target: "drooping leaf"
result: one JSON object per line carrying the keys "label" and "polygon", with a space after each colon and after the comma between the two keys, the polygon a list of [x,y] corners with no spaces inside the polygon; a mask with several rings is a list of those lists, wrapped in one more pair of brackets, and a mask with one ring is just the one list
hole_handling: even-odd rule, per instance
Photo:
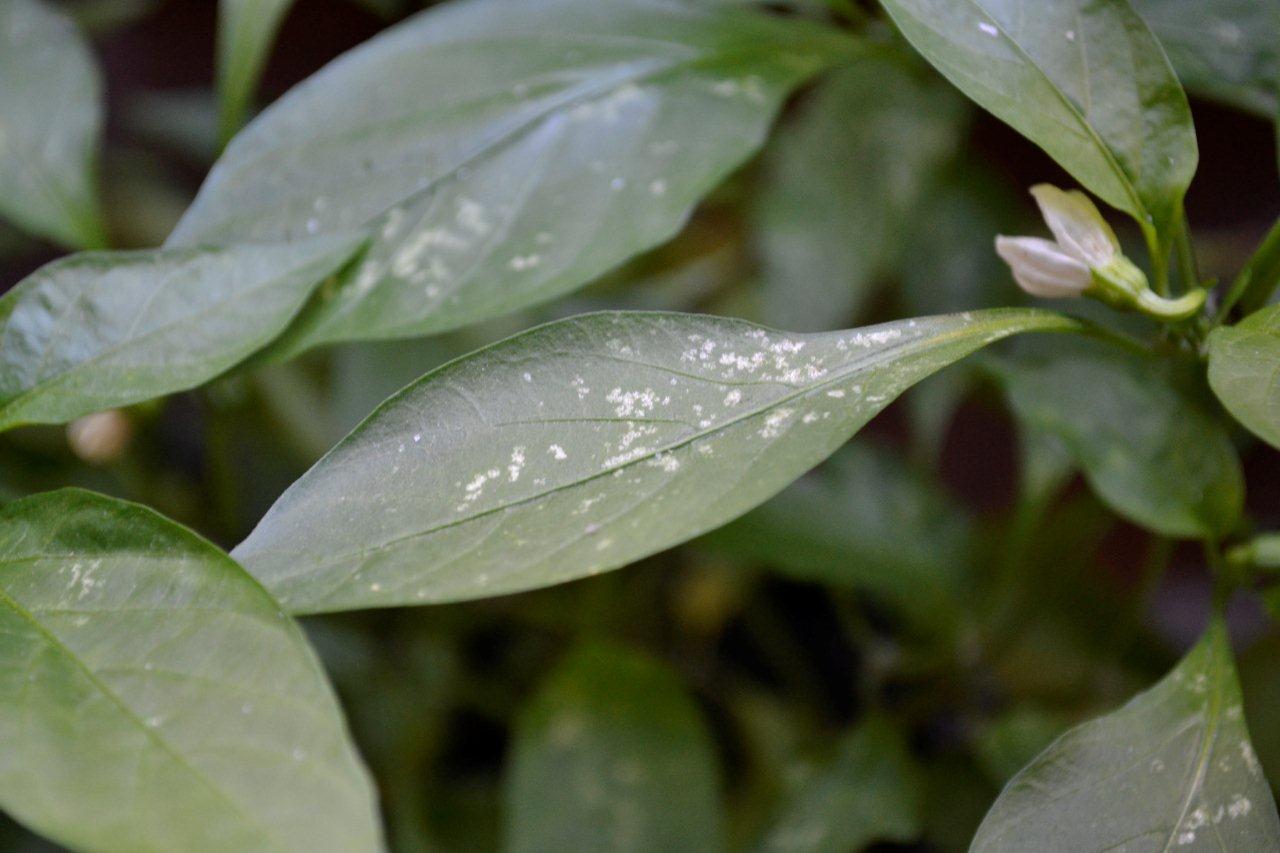
{"label": "drooping leaf", "polygon": [[220,0],[218,7],[218,82],[220,106],[219,126],[222,140],[227,142],[243,123],[277,32],[294,0]]}
{"label": "drooping leaf", "polygon": [[336,236],[284,244],[214,248],[79,254],[44,266],[0,298],[0,430],[27,423],[58,423],[98,410],[134,403],[198,385],[232,367],[278,335],[322,279],[336,271],[355,251],[359,240]]}
{"label": "drooping leaf", "polygon": [[277,350],[280,356],[331,341],[409,336],[442,331],[561,295],[676,233],[697,201],[759,146],[782,100],[793,87],[850,50],[851,41],[831,29],[749,10],[668,0],[542,0],[536,3],[460,0],[413,17],[339,59],[275,103],[233,141],[170,241],[172,245],[252,239],[273,240],[368,225],[375,240],[369,253],[338,287],[324,292]]}
{"label": "drooping leaf", "polygon": [[1162,850],[1273,850],[1280,847],[1280,822],[1273,797],[1250,743],[1242,711],[1240,690],[1225,629],[1216,619],[1202,640],[1166,678],[1118,711],[1070,730],[1010,781],[979,829],[971,849],[977,853],[1001,851]]}
{"label": "drooping leaf", "polygon": [[1265,308],[1249,316],[1234,326],[1220,326],[1210,334],[1208,343],[1209,363],[1208,373],[1210,385],[1220,401],[1240,423],[1274,447],[1280,448],[1280,305]]}
{"label": "drooping leaf", "polygon": [[1045,150],[1089,190],[1136,219],[1153,247],[1158,233],[1165,242],[1197,164],[1197,148],[1187,100],[1161,46],[1126,0],[1068,0],[1046,3],[1035,0],[883,0],[883,4],[910,42],[964,93]]}
{"label": "drooping leaf", "polygon": [[1182,83],[1194,93],[1219,100],[1273,118],[1280,107],[1277,94],[1280,89],[1280,10],[1274,4],[1255,0],[1133,0],[1133,5],[1162,43]]}
{"label": "drooping leaf", "polygon": [[723,848],[715,753],[703,719],[674,674],[659,664],[625,650],[606,646],[588,646],[571,653],[520,716],[506,786],[507,849],[515,853],[557,850],[589,851],[716,850]]}
{"label": "drooping leaf", "polygon": [[377,850],[381,844],[370,783],[349,741],[337,703],[302,633],[252,578],[213,545],[145,508],[86,492],[65,489],[0,506],[0,741],[0,805],[21,822],[73,848],[113,851],[164,850]]}
{"label": "drooping leaf", "polygon": [[803,851],[807,853],[839,853],[862,849],[874,841],[910,842],[920,834],[922,821],[921,784],[901,731],[884,720],[874,719],[860,725],[842,739],[832,763],[815,778],[805,780],[796,796],[787,804],[779,818],[753,848],[758,851]]}
{"label": "drooping leaf", "polygon": [[1237,454],[1224,427],[1160,360],[1092,342],[1090,347],[1066,347],[1056,353],[1004,363],[998,370],[1016,415],[1030,427],[1057,436],[1100,498],[1118,513],[1150,529],[1174,537],[1217,538],[1229,532],[1239,520],[1243,502],[1243,478]]}
{"label": "drooping leaf", "polygon": [[0,4],[0,215],[29,231],[72,247],[96,248],[106,244],[95,185],[97,152],[102,120],[102,84],[94,56],[71,20],[42,0],[6,0]]}
{"label": "drooping leaf", "polygon": [[899,454],[857,440],[810,475],[803,478],[764,505],[707,537],[703,542],[743,559],[764,562],[796,577],[864,590],[935,628],[955,616],[971,554],[971,522],[965,512],[932,483],[902,463]]}
{"label": "drooping leaf", "polygon": [[[873,280],[898,253],[915,254],[905,238],[924,188],[959,142],[965,117],[964,102],[931,75],[923,75],[901,56],[886,54],[868,56],[827,78],[807,101],[793,123],[783,127],[771,144],[755,218],[762,263],[761,315],[781,327],[801,331],[825,330],[847,326],[869,297]],[[990,234],[982,242],[989,253]]]}
{"label": "drooping leaf", "polygon": [[912,383],[994,340],[1022,331],[1074,328],[1066,318],[1038,311],[994,311],[906,321],[842,332],[791,336],[735,320],[695,315],[615,312],[580,316],[536,328],[445,365],[393,396],[286,492],[234,554],[295,613],[466,599],[546,586],[612,569],[719,526],[764,501],[827,456]]}

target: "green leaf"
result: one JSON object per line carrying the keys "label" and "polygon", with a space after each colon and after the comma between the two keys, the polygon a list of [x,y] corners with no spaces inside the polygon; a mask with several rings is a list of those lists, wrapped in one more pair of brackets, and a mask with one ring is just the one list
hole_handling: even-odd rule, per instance
{"label": "green leaf", "polygon": [[[964,102],[932,75],[922,74],[900,55],[868,55],[855,64],[830,75],[805,103],[795,120],[782,128],[771,143],[755,218],[762,263],[761,315],[781,327],[803,331],[840,328],[851,322],[870,296],[874,280],[906,245],[906,235],[924,188],[959,143],[966,114]],[[983,248],[990,254],[990,233],[983,238]]]}
{"label": "green leaf", "polygon": [[0,298],[0,430],[27,423],[59,423],[102,409],[134,403],[198,385],[234,366],[278,335],[322,279],[351,258],[358,241],[335,236],[288,244],[215,248],[80,254],[46,265]]}
{"label": "green leaf", "polygon": [[754,507],[826,457],[911,384],[991,341],[1022,331],[1075,328],[1073,321],[1041,311],[1001,310],[907,321],[843,332],[791,336],[736,320],[694,315],[619,312],[585,315],[539,327],[434,370],[387,401],[283,495],[234,554],[295,613],[468,599],[551,585],[613,569],[705,532]]}
{"label": "green leaf", "polygon": [[1251,315],[1235,326],[1220,326],[1210,334],[1208,342],[1209,366],[1208,371],[1209,383],[1217,397],[1236,419],[1254,433],[1274,447],[1280,448],[1280,305],[1266,308]]}
{"label": "green leaf", "polygon": [[803,478],[764,505],[705,538],[704,542],[740,559],[767,563],[795,577],[864,590],[915,617],[919,624],[936,628],[956,615],[971,557],[972,524],[965,512],[934,484],[903,464],[900,455],[867,442],[855,441],[808,477]]}
{"label": "green leaf", "polygon": [[723,848],[715,752],[703,719],[676,676],[664,666],[622,649],[600,645],[584,647],[570,654],[519,717],[506,788],[507,849],[515,853],[542,851],[715,851]]}
{"label": "green leaf", "polygon": [[1273,850],[1280,847],[1280,824],[1272,794],[1252,749],[1243,717],[1240,692],[1225,628],[1216,619],[1202,640],[1164,680],[1116,712],[1075,728],[1060,738],[1009,783],[981,825],[971,848],[974,853],[1002,851],[1161,850]]}
{"label": "green leaf", "polygon": [[1182,82],[1192,92],[1249,110],[1270,118],[1274,117],[1280,105],[1276,95],[1280,84],[1280,10],[1275,4],[1253,0],[1133,0],[1133,6],[1159,38]]}
{"label": "green leaf", "polygon": [[219,126],[221,139],[226,142],[243,124],[277,32],[294,0],[220,0],[218,7],[218,83],[220,106]]}
{"label": "green leaf", "polygon": [[1199,156],[1187,100],[1157,40],[1124,0],[1064,0],[1050,3],[1028,0],[882,0],[885,7],[910,42],[965,94],[1045,150],[1083,185],[1111,205],[1132,215],[1144,230],[1150,247],[1166,246]]}
{"label": "green leaf", "polygon": [[370,783],[349,741],[337,703],[301,631],[248,575],[216,547],[146,508],[82,491],[65,489],[0,506],[0,739],[9,746],[0,753],[0,805],[22,822],[70,847],[106,851],[169,850],[377,850],[381,842]]}
{"label": "green leaf", "polygon": [[851,49],[849,38],[823,27],[746,10],[668,0],[543,0],[533,3],[463,0],[418,15],[343,56],[269,108],[233,141],[170,241],[174,245],[281,239],[369,225],[375,241],[369,253],[338,287],[324,292],[276,351],[281,356],[332,341],[410,336],[443,331],[562,295],[677,232],[698,200],[758,148],[781,102],[793,87]]}
{"label": "green leaf", "polygon": [[1232,530],[1240,518],[1243,501],[1243,480],[1239,460],[1225,429],[1161,360],[1093,342],[1091,347],[1068,347],[1050,357],[1024,358],[997,368],[1017,417],[1030,427],[1056,436],[1083,471],[1093,489],[1112,509],[1138,524],[1172,537],[1219,538]]}
{"label": "green leaf", "polygon": [[0,214],[27,230],[73,247],[101,247],[106,241],[96,191],[96,159],[102,120],[102,84],[93,55],[73,23],[52,7],[38,0],[8,0],[0,5]]}
{"label": "green leaf", "polygon": [[910,842],[920,834],[922,820],[921,783],[901,731],[887,721],[874,719],[859,726],[843,738],[830,765],[818,777],[806,780],[798,794],[787,805],[781,815],[754,848],[758,851],[803,851],[807,853],[840,853],[862,849],[874,841]]}

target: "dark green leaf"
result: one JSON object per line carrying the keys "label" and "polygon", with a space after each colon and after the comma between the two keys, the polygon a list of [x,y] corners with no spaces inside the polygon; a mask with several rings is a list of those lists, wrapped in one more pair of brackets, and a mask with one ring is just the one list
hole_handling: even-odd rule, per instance
{"label": "dark green leaf", "polygon": [[220,104],[220,133],[223,140],[228,140],[241,126],[247,113],[278,29],[294,0],[220,0],[218,7],[218,81]]}
{"label": "dark green leaf", "polygon": [[1257,0],[1133,0],[1134,9],[1144,18],[1163,45],[1183,84],[1194,93],[1219,100],[1273,118],[1278,108],[1277,91],[1280,86],[1280,6]]}
{"label": "dark green leaf", "polygon": [[99,247],[105,243],[95,184],[96,158],[102,120],[102,85],[94,57],[73,23],[42,0],[8,0],[0,4],[0,214],[26,229],[73,247]]}
{"label": "dark green leaf", "polygon": [[1280,449],[1280,305],[1262,309],[1232,327],[1219,327],[1212,332],[1208,342],[1209,362],[1208,377],[1213,391],[1232,415],[1250,430],[1273,446]]}
{"label": "dark green leaf", "polygon": [[222,850],[373,851],[381,846],[371,787],[347,736],[338,705],[300,630],[244,571],[214,546],[143,507],[69,489],[0,506],[0,721],[0,805],[24,823],[70,847],[105,851]]}
{"label": "dark green leaf", "polygon": [[507,848],[514,853],[550,851],[715,851],[722,848],[716,760],[710,737],[698,710],[674,675],[659,664],[621,649],[591,645],[571,654],[520,716],[507,783]]}
{"label": "dark green leaf", "polygon": [[1089,347],[1072,347],[1051,357],[1021,359],[1003,366],[999,371],[1017,416],[1030,427],[1057,437],[1082,470],[1095,491],[1111,508],[1137,523],[1171,537],[1218,538],[1234,529],[1243,505],[1243,478],[1238,458],[1225,429],[1159,360],[1097,344]]}
{"label": "dark green leaf", "polygon": [[996,311],[905,321],[844,332],[791,335],[724,318],[679,314],[611,313],[586,315],[542,326],[465,357],[429,374],[390,399],[283,495],[235,555],[295,612],[467,599],[544,586],[609,570],[708,531],[761,503],[824,458],[911,384],[987,343],[1021,331],[1074,328],[1071,320],[1038,311]]}
{"label": "dark green leaf", "polygon": [[1010,782],[983,822],[971,847],[977,853],[1001,851],[1164,850],[1272,850],[1280,848],[1280,823],[1272,795],[1251,745],[1242,712],[1240,691],[1225,630],[1216,620],[1202,640],[1164,680],[1117,711],[1067,732]]}
{"label": "dark green leaf", "polygon": [[170,242],[177,245],[250,239],[268,240],[368,226],[376,238],[363,263],[313,305],[276,353],[282,355],[331,341],[411,336],[445,330],[552,298],[581,285],[679,230],[695,202],[759,146],[779,105],[791,88],[851,49],[847,37],[817,26],[746,10],[665,0],[541,0],[535,3],[462,0],[412,18],[336,61],[269,108],[233,141]]}
{"label": "dark green leaf", "polygon": [[[784,127],[772,142],[756,217],[762,263],[762,316],[784,328],[806,331],[840,328],[851,322],[870,294],[874,278],[903,250],[911,216],[916,215],[922,191],[943,161],[953,153],[963,129],[964,104],[950,89],[897,55],[887,54],[868,56],[830,76],[808,100],[794,122]],[[991,234],[986,234],[981,243],[989,255]]]}
{"label": "dark green leaf", "polygon": [[1124,0],[1064,0],[1048,3],[1037,0],[882,0],[885,7],[911,43],[964,93],[1044,149],[1082,184],[1111,205],[1132,214],[1147,235],[1149,245],[1155,246],[1157,232],[1166,242],[1197,164],[1197,148],[1187,100],[1157,40]]}
{"label": "dark green leaf", "polygon": [[245,245],[222,249],[192,249],[80,254],[46,265],[0,298],[0,430],[27,423],[58,423],[98,410],[134,403],[198,385],[235,365],[279,334],[320,281],[350,259],[358,244],[354,239],[334,236],[280,245]]}
{"label": "dark green leaf", "polygon": [[873,720],[863,724],[843,738],[833,762],[815,778],[807,779],[777,821],[754,847],[759,851],[803,851],[807,853],[843,853],[863,848],[874,841],[910,842],[921,832],[921,783],[901,731],[884,720]]}
{"label": "dark green leaf", "polygon": [[935,485],[903,464],[899,454],[857,440],[818,469],[755,511],[709,535],[704,541],[741,559],[768,563],[796,577],[866,590],[932,627],[955,615],[970,560],[971,526],[969,517]]}

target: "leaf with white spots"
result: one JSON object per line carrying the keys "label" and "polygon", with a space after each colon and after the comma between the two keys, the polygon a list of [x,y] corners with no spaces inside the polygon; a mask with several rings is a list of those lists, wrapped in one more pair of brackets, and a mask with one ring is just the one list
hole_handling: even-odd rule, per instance
{"label": "leaf with white spots", "polygon": [[1020,331],[1076,329],[1073,321],[1042,311],[998,310],[904,321],[849,331],[793,335],[726,318],[693,315],[619,312],[585,315],[542,326],[471,354],[428,374],[387,401],[284,494],[233,554],[294,612],[308,612],[477,598],[555,584],[615,568],[715,528],[761,503],[829,455],[908,386],[986,344]]}
{"label": "leaf with white spots", "polygon": [[1087,188],[1113,206],[1133,215],[1153,246],[1159,236],[1165,246],[1199,158],[1187,99],[1158,41],[1125,0],[881,0],[907,39],[940,71],[968,96],[1045,150]]}
{"label": "leaf with white spots", "polygon": [[188,850],[374,851],[380,848],[380,832],[369,781],[349,741],[340,709],[303,634],[261,587],[225,554],[187,530],[142,507],[82,491],[66,489],[0,506],[0,743],[0,806],[19,821],[71,848],[107,851]]}
{"label": "leaf with white spots", "polygon": [[571,653],[520,716],[506,783],[506,848],[513,853],[659,851],[715,851],[723,848],[715,751],[704,720],[675,675],[662,665],[620,648],[594,644]]}
{"label": "leaf with white spots", "polygon": [[80,253],[44,266],[0,298],[0,430],[31,423],[57,423],[107,408],[127,405],[200,385],[242,361],[280,334],[317,285],[351,258],[360,240],[336,235],[286,244],[187,249]]}
{"label": "leaf with white spots", "polygon": [[276,351],[280,356],[332,341],[410,336],[442,331],[533,304],[570,291],[678,232],[696,202],[759,147],[783,99],[795,86],[852,49],[850,39],[828,28],[749,10],[671,0],[460,0],[417,15],[340,58],[267,109],[232,142],[169,242],[175,245],[286,238],[366,226],[374,238],[370,252],[337,287],[324,290]]}
{"label": "leaf with white spots", "polygon": [[1243,716],[1240,689],[1225,628],[1216,618],[1201,641],[1164,680],[1119,710],[1067,732],[1010,781],[979,828],[971,849],[975,853],[1007,851],[1180,851],[1223,850],[1256,851],[1280,849],[1280,821],[1273,796],[1252,748]]}
{"label": "leaf with white spots", "polygon": [[102,84],[96,62],[87,43],[71,20],[44,0],[6,0],[0,4],[0,215],[29,231],[73,247],[101,247],[105,242],[95,183],[95,168],[102,121]]}

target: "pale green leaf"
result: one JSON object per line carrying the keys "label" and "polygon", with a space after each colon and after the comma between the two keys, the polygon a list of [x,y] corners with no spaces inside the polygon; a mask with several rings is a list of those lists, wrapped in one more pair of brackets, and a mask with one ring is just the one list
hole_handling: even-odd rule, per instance
{"label": "pale green leaf", "polygon": [[1193,93],[1225,102],[1273,118],[1280,107],[1277,94],[1280,89],[1280,5],[1256,0],[1133,0],[1133,6],[1159,38],[1182,82]]}
{"label": "pale green leaf", "polygon": [[1280,448],[1280,305],[1265,308],[1249,316],[1236,325],[1218,327],[1208,336],[1209,382],[1217,397],[1237,420],[1274,447]]}
{"label": "pale green leaf", "polygon": [[900,322],[850,331],[795,336],[728,319],[694,315],[619,312],[585,315],[539,327],[443,366],[392,397],[286,492],[234,554],[291,609],[300,612],[468,599],[545,586],[616,568],[716,527],[761,503],[830,454],[909,385],[986,344],[1020,331],[1074,329],[1073,320],[1038,311],[999,310]]}
{"label": "pale green leaf", "polygon": [[98,410],[137,402],[202,384],[243,360],[281,332],[319,282],[349,260],[359,241],[335,236],[288,244],[235,246],[229,248],[85,253],[57,261],[37,271],[0,298],[0,430],[27,423],[58,423]]}
{"label": "pale green leaf", "polygon": [[703,719],[676,676],[664,666],[622,649],[595,644],[571,653],[522,713],[517,727],[506,785],[506,848],[514,853],[550,851],[715,851],[723,848],[715,750]]}
{"label": "pale green leaf", "polygon": [[1237,455],[1225,428],[1160,360],[1097,343],[1089,347],[1070,347],[1049,356],[1023,358],[997,368],[1017,416],[1031,428],[1056,436],[1081,469],[1098,496],[1117,512],[1139,524],[1171,537],[1218,538],[1230,532],[1239,521],[1243,502],[1243,476]]}
{"label": "pale green leaf", "polygon": [[223,141],[228,140],[243,124],[277,32],[294,0],[220,0],[218,7],[218,83],[220,106],[219,126]]}
{"label": "pale green leaf", "polygon": [[[761,262],[761,315],[781,327],[800,331],[823,330],[847,326],[870,296],[874,280],[899,253],[933,255],[907,246],[907,234],[924,188],[961,141],[966,114],[964,102],[933,75],[923,74],[901,56],[889,53],[868,56],[828,77],[807,100],[793,122],[783,127],[770,144],[755,219]],[[990,233],[981,242],[990,255]]]}
{"label": "pale green leaf", "polygon": [[106,244],[96,191],[96,159],[102,121],[102,84],[94,56],[71,20],[42,0],[6,0],[0,4],[0,215],[29,231],[73,247],[98,247]]}
{"label": "pale green leaf", "polygon": [[0,506],[0,742],[0,805],[21,822],[72,848],[103,851],[182,850],[373,851],[381,845],[370,783],[348,739],[338,705],[302,633],[258,584],[216,547],[144,507],[68,489]]}
{"label": "pale green leaf", "polygon": [[875,719],[860,725],[841,740],[831,764],[813,778],[806,779],[773,825],[753,848],[758,851],[796,851],[800,853],[842,853],[859,850],[876,841],[909,842],[920,834],[922,820],[921,783],[901,731],[885,720]]}
{"label": "pale green leaf", "polygon": [[971,849],[977,853],[1004,851],[1125,851],[1214,850],[1262,851],[1280,849],[1280,824],[1272,794],[1250,743],[1242,711],[1240,691],[1225,629],[1215,620],[1202,640],[1164,680],[1119,710],[1069,731],[1011,780],[980,827]]}
{"label": "pale green leaf", "polygon": [[330,341],[409,336],[437,332],[529,305],[572,290],[677,232],[698,200],[758,147],[789,90],[851,49],[848,38],[824,27],[753,11],[670,0],[539,0],[460,0],[416,16],[340,58],[271,106],[233,141],[170,241],[174,245],[254,239],[275,240],[368,225],[375,242],[362,263],[311,307],[276,351],[281,356]]}
{"label": "pale green leaf", "polygon": [[972,533],[970,517],[933,483],[903,463],[900,454],[857,440],[810,475],[803,478],[764,505],[709,536],[703,542],[742,559],[763,562],[797,578],[862,589],[916,619],[919,624],[937,628],[956,616],[971,558]]}
{"label": "pale green leaf", "polygon": [[1090,191],[1137,219],[1153,245],[1158,231],[1166,241],[1196,167],[1198,153],[1187,100],[1159,43],[1125,0],[881,0],[909,41],[964,93],[1045,150]]}

